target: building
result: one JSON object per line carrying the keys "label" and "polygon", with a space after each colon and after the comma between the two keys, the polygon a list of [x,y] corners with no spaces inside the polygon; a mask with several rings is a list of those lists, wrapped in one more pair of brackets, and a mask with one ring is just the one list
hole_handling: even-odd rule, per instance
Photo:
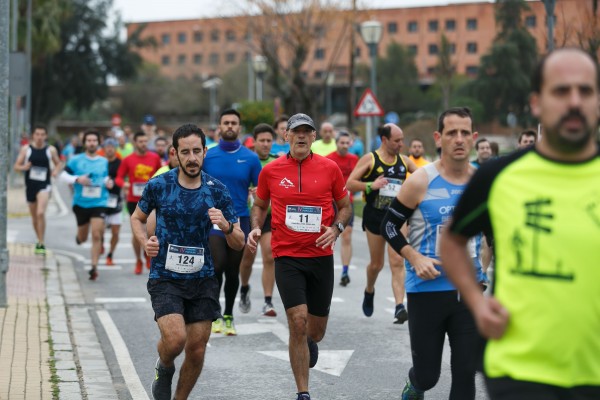
{"label": "building", "polygon": [[[480,2],[439,6],[363,10],[357,12],[357,23],[371,19],[382,22],[384,29],[382,40],[379,46],[379,54],[384,54],[387,45],[396,42],[403,44],[414,54],[421,82],[426,83],[433,82],[442,33],[448,38],[457,73],[472,76],[477,74],[481,58],[490,47],[496,34],[495,3]],[[223,18],[211,18],[127,24],[128,35],[145,24],[142,37],[154,36],[158,43],[157,49],[144,49],[139,52],[145,60],[159,66],[161,73],[172,78],[181,77],[205,79],[210,76],[221,75],[229,69],[249,59],[253,53],[248,43],[253,41],[246,31],[248,18],[260,18],[240,16]],[[350,61],[348,18],[349,12],[341,11],[328,20],[327,24],[315,27],[320,32],[304,65],[303,74],[313,83],[324,82],[329,70],[335,74],[336,83],[347,81]],[[555,15],[555,46],[577,45],[577,28],[585,29],[585,22],[591,14],[591,1],[585,0],[557,0]],[[545,5],[540,1],[529,1],[530,11],[523,15],[525,25],[536,39],[541,53],[546,47],[547,37]],[[359,63],[369,63],[367,47],[357,34],[355,54]]]}

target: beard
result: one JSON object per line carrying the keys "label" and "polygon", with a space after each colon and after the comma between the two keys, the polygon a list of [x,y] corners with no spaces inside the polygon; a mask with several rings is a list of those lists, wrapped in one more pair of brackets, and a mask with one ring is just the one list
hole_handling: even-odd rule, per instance
{"label": "beard", "polygon": [[[548,140],[550,146],[557,151],[570,154],[579,152],[585,147],[592,137],[593,128],[589,125],[584,117],[579,110],[571,110],[568,114],[564,115],[556,124],[550,127],[544,127],[544,133]],[[579,118],[581,121],[583,126],[581,131],[574,133],[565,130],[562,126],[565,121],[571,118]]]}
{"label": "beard", "polygon": [[[179,167],[182,172],[188,177],[191,178],[195,178],[199,176],[201,172],[201,165],[200,165],[196,163],[188,163],[185,167],[184,165],[179,158],[179,156],[177,156],[179,163]],[[187,167],[196,167],[198,168],[198,172],[194,174],[190,173],[187,169]]]}

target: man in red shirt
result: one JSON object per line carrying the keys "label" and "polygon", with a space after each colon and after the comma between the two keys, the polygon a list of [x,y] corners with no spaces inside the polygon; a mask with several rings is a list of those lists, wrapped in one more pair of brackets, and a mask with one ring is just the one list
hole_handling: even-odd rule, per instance
{"label": "man in red shirt", "polygon": [[[115,183],[119,186],[127,190],[127,208],[130,215],[135,211],[137,204],[141,197],[147,182],[162,165],[160,157],[156,153],[148,151],[148,136],[143,132],[138,132],[133,136],[134,152],[123,159],[117,173]],[[143,267],[141,253],[142,249],[138,241],[132,238],[132,243],[136,259],[135,274],[141,274]],[[146,267],[150,270],[150,257],[146,256]],[[129,179],[125,183],[125,177]]]}
{"label": "man in red shirt", "polygon": [[[351,214],[351,207],[341,171],[333,161],[312,153],[311,146],[317,137],[314,123],[310,117],[304,114],[296,114],[289,119],[286,134],[290,147],[290,152],[265,166],[259,177],[255,201],[251,211],[251,231],[248,237],[248,245],[251,251],[255,251],[268,210],[270,200],[272,217],[272,251],[275,261],[275,278],[287,316],[290,331],[289,348],[290,360],[298,391],[298,400],[310,400],[308,389],[308,370],[316,364],[318,357],[318,344],[325,334],[333,290],[333,248],[338,236],[343,232]],[[333,202],[337,207],[337,215]]]}
{"label": "man in red shirt", "polygon": [[[326,156],[337,163],[342,173],[345,182],[347,182],[349,176],[358,162],[359,158],[355,154],[349,153],[349,149],[352,143],[352,139],[349,132],[341,131],[336,138],[336,144],[337,150]],[[354,215],[353,202],[353,197],[350,191],[349,196],[352,209],[351,217],[346,228],[341,236],[342,240],[341,245],[341,256],[343,267],[340,283],[340,285],[345,286],[350,282],[348,271],[352,256],[352,232]]]}

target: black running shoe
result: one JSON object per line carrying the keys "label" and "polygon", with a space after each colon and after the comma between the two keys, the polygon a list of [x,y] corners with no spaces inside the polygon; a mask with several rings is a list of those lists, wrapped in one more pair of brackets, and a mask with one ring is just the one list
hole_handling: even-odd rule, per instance
{"label": "black running shoe", "polygon": [[316,364],[318,360],[318,358],[319,352],[317,343],[312,340],[311,338],[307,337],[307,343],[308,345],[310,358],[309,363],[309,368],[313,368]]}
{"label": "black running shoe", "polygon": [[406,309],[404,305],[400,304],[396,306],[396,308],[393,323],[396,324],[402,324],[408,320],[408,314]]}
{"label": "black running shoe", "polygon": [[364,297],[362,307],[364,315],[368,317],[372,316],[372,315],[374,311],[374,290],[373,293],[368,293],[366,290],[364,293]]}
{"label": "black running shoe", "polygon": [[154,400],[171,400],[171,392],[172,378],[175,372],[175,367],[170,368],[166,368],[160,365],[160,358],[156,361],[155,368],[155,377],[152,383],[151,388],[151,392]]}

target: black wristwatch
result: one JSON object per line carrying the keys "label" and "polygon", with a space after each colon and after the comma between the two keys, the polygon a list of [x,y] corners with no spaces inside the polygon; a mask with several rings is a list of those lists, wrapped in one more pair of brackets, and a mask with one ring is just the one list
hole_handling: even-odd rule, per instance
{"label": "black wristwatch", "polygon": [[232,233],[234,229],[234,224],[230,222],[229,223],[229,228],[225,234],[226,235],[228,235]]}
{"label": "black wristwatch", "polygon": [[333,225],[339,230],[340,234],[343,233],[344,229],[345,229],[344,225],[340,222],[338,222]]}

